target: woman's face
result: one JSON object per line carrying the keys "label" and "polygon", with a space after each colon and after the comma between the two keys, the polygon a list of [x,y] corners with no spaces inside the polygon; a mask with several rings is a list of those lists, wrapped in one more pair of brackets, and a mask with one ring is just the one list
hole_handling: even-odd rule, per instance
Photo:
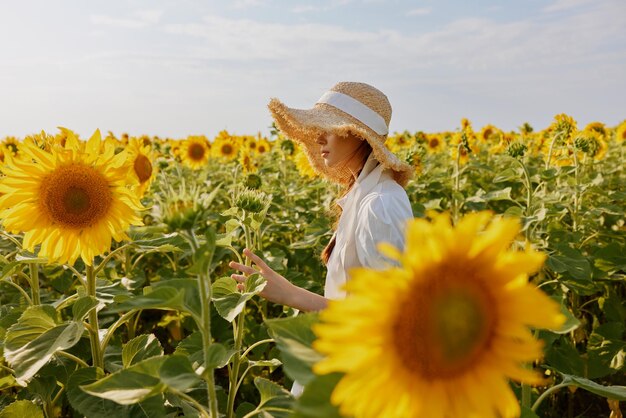
{"label": "woman's face", "polygon": [[350,133],[347,137],[341,137],[333,133],[324,133],[318,137],[317,142],[320,146],[320,151],[327,167],[332,167],[341,162],[350,158],[361,144],[362,139]]}

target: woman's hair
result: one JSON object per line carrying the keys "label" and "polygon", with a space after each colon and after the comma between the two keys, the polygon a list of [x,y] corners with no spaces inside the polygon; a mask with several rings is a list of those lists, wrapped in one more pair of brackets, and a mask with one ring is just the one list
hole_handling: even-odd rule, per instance
{"label": "woman's hair", "polygon": [[[332,227],[333,232],[337,229],[342,209],[336,202],[336,200],[346,195],[350,191],[356,180],[354,176],[351,176],[349,182],[340,192],[340,197],[336,198],[331,207],[331,217],[334,219]],[[372,150],[372,148],[368,141],[363,139],[362,142],[355,151],[357,158],[360,158],[361,163],[358,171],[357,178],[360,173]],[[325,266],[327,264],[336,242],[336,236],[334,236],[322,251],[320,257]]]}

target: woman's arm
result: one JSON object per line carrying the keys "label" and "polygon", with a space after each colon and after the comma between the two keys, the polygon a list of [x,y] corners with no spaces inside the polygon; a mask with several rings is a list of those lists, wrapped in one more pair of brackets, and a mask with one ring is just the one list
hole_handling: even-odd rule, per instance
{"label": "woman's arm", "polygon": [[237,274],[233,274],[230,276],[242,284],[246,281],[248,274],[259,273],[268,281],[263,291],[259,295],[275,303],[289,306],[302,311],[318,311],[324,309],[327,305],[328,299],[324,297],[294,285],[281,275],[277,273],[272,269],[259,257],[246,248],[242,253],[252,260],[258,266],[258,270],[251,266],[246,266],[234,261],[229,262],[230,267],[241,271],[247,275]]}

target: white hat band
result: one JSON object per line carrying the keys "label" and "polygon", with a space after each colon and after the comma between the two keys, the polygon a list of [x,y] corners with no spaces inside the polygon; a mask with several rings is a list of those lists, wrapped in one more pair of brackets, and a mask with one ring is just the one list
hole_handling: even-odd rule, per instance
{"label": "white hat band", "polygon": [[326,103],[352,116],[373,130],[379,135],[384,135],[388,133],[388,127],[383,117],[373,110],[364,104],[350,96],[342,93],[330,90],[326,92],[318,101],[317,103]]}

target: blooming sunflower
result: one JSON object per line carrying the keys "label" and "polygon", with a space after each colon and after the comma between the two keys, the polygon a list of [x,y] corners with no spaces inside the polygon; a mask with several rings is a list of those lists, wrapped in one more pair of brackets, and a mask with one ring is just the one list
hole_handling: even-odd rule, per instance
{"label": "blooming sunflower", "polygon": [[256,151],[257,154],[264,154],[270,151],[271,150],[271,146],[268,140],[264,138],[262,139],[257,140]]}
{"label": "blooming sunflower", "polygon": [[210,145],[205,136],[189,136],[182,145],[180,152],[183,163],[193,169],[198,169],[203,167],[207,164],[210,154]]}
{"label": "blooming sunflower", "polygon": [[479,140],[484,143],[492,143],[498,140],[502,133],[498,128],[490,124],[486,124],[481,130],[478,136]]}
{"label": "blooming sunflower", "polygon": [[455,162],[460,151],[459,162],[460,165],[464,165],[468,163],[470,157],[469,154],[472,150],[472,148],[469,152],[465,145],[470,146],[469,141],[466,141],[464,145],[458,146],[464,141],[462,132],[456,132],[452,137],[450,141],[449,151],[451,158]]}
{"label": "blooming sunflower", "polygon": [[141,218],[134,212],[143,208],[137,197],[126,186],[128,182],[128,173],[120,170],[127,158],[126,151],[116,154],[111,146],[102,147],[100,133],[97,129],[86,145],[81,145],[74,135],[69,135],[63,147],[56,145],[48,152],[30,144],[23,144],[19,151],[25,158],[9,157],[1,169],[5,175],[0,181],[0,218],[7,231],[14,233],[24,232],[23,247],[29,251],[34,251],[36,245],[41,244],[39,255],[48,258],[49,262],[72,263],[80,256],[86,265],[91,265],[95,256],[109,251],[112,238],[118,241],[129,238],[125,232],[130,225],[142,225]]}
{"label": "blooming sunflower", "polygon": [[449,214],[428,213],[433,221],[415,217],[407,222],[406,247],[403,253],[388,243],[378,243],[380,252],[400,263],[382,271],[358,267],[349,269],[350,278],[344,286],[349,295],[343,300],[331,300],[312,329],[319,338],[313,342],[313,348],[327,356],[313,366],[314,373],[344,372],[331,396],[331,402],[340,407],[340,413],[358,418],[453,417],[512,417],[520,415],[520,406],[509,385],[508,379],[534,384],[543,383],[540,373],[524,368],[523,363],[542,357],[543,342],[535,339],[528,327],[559,328],[565,319],[557,303],[528,282],[528,275],[542,267],[546,255],[529,249],[514,251],[507,249],[520,230],[519,220],[512,218],[494,218],[491,210],[467,214],[452,228]]}
{"label": "blooming sunflower", "polygon": [[445,140],[438,134],[427,134],[426,136],[425,147],[428,153],[434,154],[439,152],[443,150],[446,146]]}
{"label": "blooming sunflower", "polygon": [[132,176],[137,180],[138,184],[137,192],[140,197],[143,196],[146,190],[150,185],[155,176],[155,171],[153,165],[154,158],[152,154],[150,146],[146,146],[144,141],[133,137],[130,140],[127,147],[129,168]]}
{"label": "blooming sunflower", "polygon": [[622,142],[626,141],[626,120],[625,120],[616,128],[615,133],[615,138],[616,142],[621,144]]}
{"label": "blooming sunflower", "polygon": [[18,153],[20,143],[18,139],[15,137],[7,137],[2,141],[2,145],[3,145],[5,149],[9,150],[12,155],[17,155]]}
{"label": "blooming sunflower", "polygon": [[258,170],[258,166],[256,162],[252,156],[250,152],[242,152],[239,158],[239,163],[241,164],[244,174],[254,173]]}
{"label": "blooming sunflower", "polygon": [[212,155],[223,160],[230,161],[236,158],[238,154],[239,150],[239,144],[236,139],[231,137],[229,138],[217,137],[214,142],[212,146]]}
{"label": "blooming sunflower", "polygon": [[311,165],[308,158],[303,150],[299,146],[292,156],[294,162],[298,171],[302,177],[313,178],[317,177],[318,175]]}

